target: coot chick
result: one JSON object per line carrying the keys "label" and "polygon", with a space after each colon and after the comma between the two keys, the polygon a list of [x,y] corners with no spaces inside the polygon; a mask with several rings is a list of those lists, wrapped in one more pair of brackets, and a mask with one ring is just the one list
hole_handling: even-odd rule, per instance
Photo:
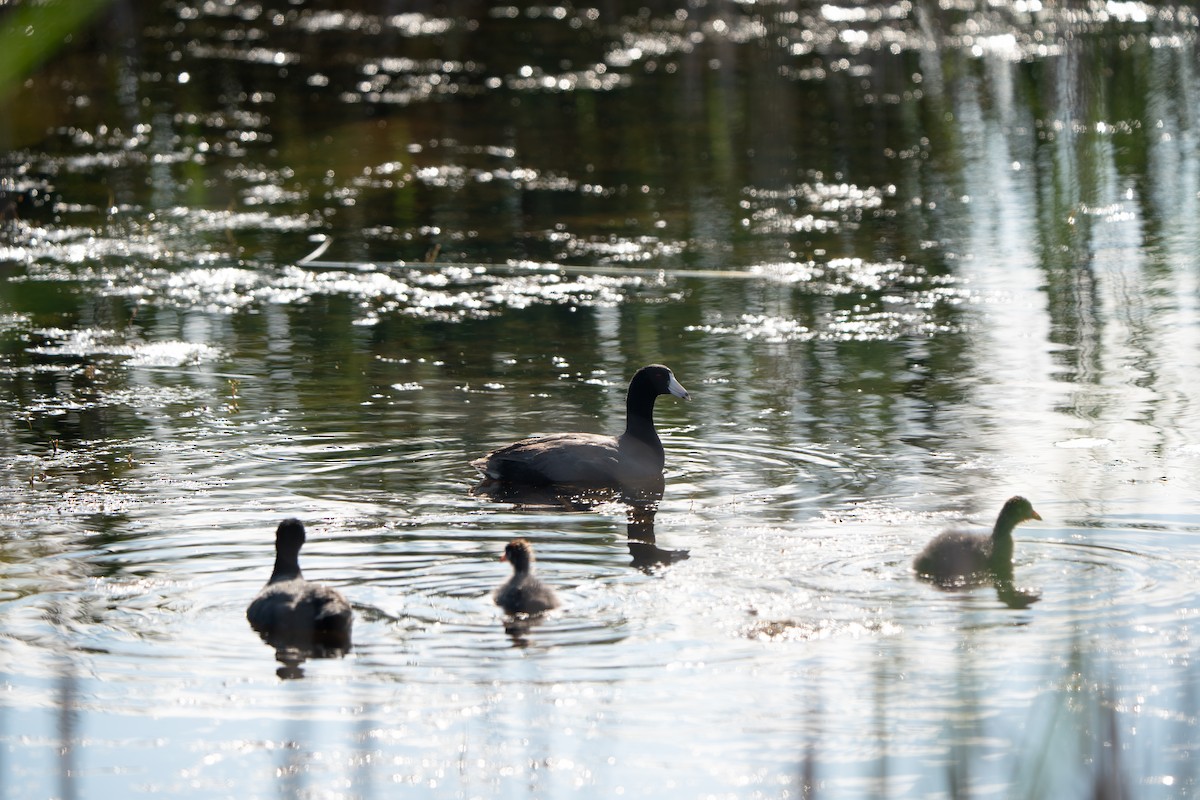
{"label": "coot chick", "polygon": [[531,543],[522,537],[509,542],[501,559],[512,564],[514,574],[509,580],[496,590],[494,597],[495,603],[511,614],[539,614],[559,606],[559,601],[553,589],[542,582],[533,574],[533,564],[535,560]]}
{"label": "coot chick", "polygon": [[276,532],[276,559],[272,574],[268,582],[247,608],[247,620],[266,642],[278,648],[293,648],[314,655],[339,655],[351,649],[352,610],[345,598],[333,588],[304,580],[298,561],[299,552],[306,539],[304,526],[298,519],[290,518],[280,522]]}
{"label": "coot chick", "polygon": [[485,476],[494,480],[536,485],[561,484],[615,487],[661,482],[665,459],[663,447],[652,418],[655,401],[659,395],[670,394],[690,401],[690,394],[676,379],[670,369],[661,365],[649,365],[638,370],[629,384],[626,401],[627,410],[625,431],[617,437],[588,433],[561,433],[526,439],[499,449],[470,463]]}
{"label": "coot chick", "polygon": [[1028,500],[1020,496],[1014,496],[1005,503],[989,536],[981,531],[947,530],[930,541],[914,561],[914,568],[919,576],[941,584],[964,583],[973,577],[984,576],[997,576],[1011,578],[1013,549],[1012,533],[1016,526],[1024,521],[1042,519]]}

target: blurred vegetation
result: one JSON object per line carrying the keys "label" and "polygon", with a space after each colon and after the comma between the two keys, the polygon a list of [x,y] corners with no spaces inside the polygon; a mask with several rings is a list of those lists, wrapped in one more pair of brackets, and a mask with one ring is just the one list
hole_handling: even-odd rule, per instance
{"label": "blurred vegetation", "polygon": [[0,12],[0,98],[6,97],[26,77],[65,44],[101,10],[110,4],[111,0],[51,0],[40,2],[16,2]]}

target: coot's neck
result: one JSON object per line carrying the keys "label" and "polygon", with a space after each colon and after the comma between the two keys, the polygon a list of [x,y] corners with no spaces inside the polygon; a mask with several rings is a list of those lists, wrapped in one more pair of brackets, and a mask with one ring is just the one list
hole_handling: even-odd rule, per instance
{"label": "coot's neck", "polygon": [[1010,526],[1006,535],[999,535],[993,534],[993,544],[991,556],[991,562],[993,569],[1002,569],[1006,568],[1011,571],[1014,548],[1014,543],[1011,535],[1012,527]]}
{"label": "coot's neck", "polygon": [[1010,542],[1015,528],[1021,520],[1015,515],[1010,515],[1002,511],[998,517],[993,529],[992,534],[993,539],[999,541],[1007,538]]}
{"label": "coot's neck", "polygon": [[643,442],[661,447],[661,443],[653,422],[653,412],[657,394],[641,386],[631,385],[627,394],[627,410],[625,436],[633,437]]}
{"label": "coot's neck", "polygon": [[[617,439],[618,451],[618,460],[622,483],[632,485],[636,482],[660,478],[665,464],[664,448],[648,412],[640,414],[631,401],[627,418],[626,431]],[[648,405],[653,406],[653,398]]]}
{"label": "coot's neck", "polygon": [[285,547],[278,547],[274,568],[269,583],[298,579],[303,578],[298,561],[299,548],[292,549]]}
{"label": "coot's neck", "polygon": [[618,438],[618,464],[622,482],[641,481],[661,475],[665,462],[664,449],[653,422],[653,412],[655,401],[659,393],[652,380],[640,372],[630,384],[626,399],[627,412],[625,432]]}
{"label": "coot's neck", "polygon": [[994,570],[1011,572],[1014,548],[1014,544],[1012,535],[1015,528],[1022,520],[1020,513],[1013,513],[1006,507],[999,515],[993,529],[992,536],[993,547],[990,561]]}

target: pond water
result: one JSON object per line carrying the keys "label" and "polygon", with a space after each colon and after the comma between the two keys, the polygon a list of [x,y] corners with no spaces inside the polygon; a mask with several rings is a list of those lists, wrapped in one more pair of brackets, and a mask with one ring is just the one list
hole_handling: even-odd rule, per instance
{"label": "pond water", "polygon": [[[1200,789],[1200,698],[1191,631],[1200,615],[1200,85],[1194,9],[1134,2],[941,4],[733,3],[552,5],[167,2],[154,6],[115,1],[68,33],[19,7],[0,12],[0,25],[53,39],[38,66],[0,76],[0,453],[0,798],[171,795],[187,797],[513,797],[1193,797]],[[529,433],[621,430],[626,382],[639,365],[668,363],[693,399],[659,398],[655,416],[667,450],[666,489],[658,504],[517,502],[477,495],[470,460]],[[305,575],[340,589],[356,609],[353,652],[287,668],[245,623],[245,607],[271,573],[274,526],[290,515],[306,522]],[[968,520],[985,529],[1010,495],[1025,494],[1044,518],[1017,528],[1013,584],[941,590],[913,577],[912,558],[939,529]],[[529,538],[564,607],[542,619],[514,626],[490,601],[509,571],[497,558],[516,536]]]}

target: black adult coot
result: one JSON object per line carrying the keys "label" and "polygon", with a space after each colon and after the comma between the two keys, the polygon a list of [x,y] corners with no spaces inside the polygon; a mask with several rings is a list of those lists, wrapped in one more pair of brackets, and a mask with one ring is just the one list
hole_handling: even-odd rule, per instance
{"label": "black adult coot", "polygon": [[561,433],[526,439],[499,449],[470,463],[482,473],[493,480],[534,485],[563,484],[582,486],[626,486],[661,481],[665,458],[662,444],[653,423],[654,404],[658,395],[671,394],[690,401],[690,394],[676,379],[670,369],[661,365],[649,365],[638,370],[629,384],[626,401],[627,410],[625,431],[617,437],[590,433]]}
{"label": "black adult coot", "polygon": [[531,543],[527,539],[519,538],[509,542],[501,559],[510,563],[513,569],[513,576],[495,591],[494,597],[495,603],[511,614],[522,613],[532,615],[547,611],[559,606],[559,601],[553,589],[539,580],[533,573],[533,564],[535,560]]}
{"label": "black adult coot", "polygon": [[1020,496],[1015,496],[1006,501],[989,536],[982,531],[947,530],[930,541],[914,561],[914,569],[921,576],[941,584],[963,582],[974,576],[995,575],[1011,577],[1013,549],[1012,532],[1017,525],[1028,520],[1041,520],[1040,516],[1033,508],[1029,500]]}
{"label": "black adult coot", "polygon": [[266,642],[278,648],[294,648],[318,655],[336,655],[349,651],[351,647],[352,610],[345,598],[333,588],[304,580],[298,562],[299,552],[306,539],[304,526],[298,519],[290,518],[280,522],[276,532],[276,559],[272,574],[268,582],[247,608],[247,620]]}

